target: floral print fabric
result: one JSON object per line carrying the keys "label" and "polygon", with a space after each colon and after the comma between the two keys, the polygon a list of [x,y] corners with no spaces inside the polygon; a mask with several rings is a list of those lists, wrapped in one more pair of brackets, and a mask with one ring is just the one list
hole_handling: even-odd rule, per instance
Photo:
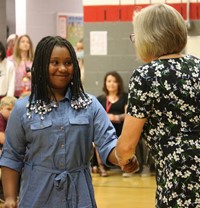
{"label": "floral print fabric", "polygon": [[180,58],[170,59],[155,60],[140,67],[134,71],[129,84],[128,106],[127,113],[138,118],[148,118],[148,121],[145,125],[142,136],[146,139],[146,142],[155,160],[157,172],[156,181],[157,179],[156,203],[156,207],[163,208],[188,207],[186,208],[200,207],[200,59],[189,55]]}

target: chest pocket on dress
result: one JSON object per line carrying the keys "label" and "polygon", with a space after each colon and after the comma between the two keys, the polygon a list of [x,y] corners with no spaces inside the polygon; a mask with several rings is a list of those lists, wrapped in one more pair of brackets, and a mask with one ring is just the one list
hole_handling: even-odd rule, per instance
{"label": "chest pocket on dress", "polygon": [[47,128],[51,126],[52,126],[52,121],[50,120],[42,120],[44,121],[35,122],[37,123],[32,123],[30,126],[31,130],[38,130]]}
{"label": "chest pocket on dress", "polygon": [[69,121],[71,125],[85,125],[89,124],[89,119],[86,117],[80,117],[80,116],[76,118],[70,118]]}

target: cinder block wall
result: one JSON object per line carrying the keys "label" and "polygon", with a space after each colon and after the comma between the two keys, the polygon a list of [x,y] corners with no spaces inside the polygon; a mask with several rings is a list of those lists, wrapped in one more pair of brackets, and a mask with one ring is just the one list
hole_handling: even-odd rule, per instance
{"label": "cinder block wall", "polygon": [[[97,96],[102,93],[103,80],[105,75],[108,71],[112,71],[114,70],[118,72],[122,76],[124,83],[125,89],[127,90],[128,85],[130,77],[134,68],[142,63],[137,59],[134,46],[130,40],[129,36],[132,32],[132,22],[118,22],[120,23],[112,22],[105,22],[103,23],[84,23],[84,36],[85,54],[84,58],[85,62],[85,79],[84,84],[86,91]],[[90,31],[107,31],[107,55],[90,55]]]}
{"label": "cinder block wall", "polygon": [[[118,2],[114,0],[100,2],[98,3],[102,5],[98,5],[92,0],[85,0],[84,9],[84,34],[85,56],[85,80],[84,84],[86,91],[97,96],[98,95],[102,94],[102,89],[104,76],[108,71],[115,70],[120,73],[123,79],[125,88],[127,91],[130,77],[134,69],[143,63],[137,59],[134,45],[130,42],[129,36],[133,29],[132,22],[132,18],[133,12],[138,6],[141,8],[147,6],[150,1],[146,1],[146,3],[142,0],[140,5],[138,5],[132,1],[129,1],[130,5],[127,4],[128,0],[126,0],[126,4],[123,5]],[[98,56],[90,55],[90,31],[107,31],[107,39],[108,54],[103,56]],[[188,32],[190,36],[200,36],[200,3],[192,2],[191,0],[190,9],[190,15],[191,27]],[[170,4],[180,12],[185,20],[187,16],[187,6],[186,1],[182,2],[182,1],[174,3],[172,0]],[[194,44],[195,48],[200,46]],[[112,1],[113,4],[108,5]],[[190,47],[190,51],[192,51]]]}

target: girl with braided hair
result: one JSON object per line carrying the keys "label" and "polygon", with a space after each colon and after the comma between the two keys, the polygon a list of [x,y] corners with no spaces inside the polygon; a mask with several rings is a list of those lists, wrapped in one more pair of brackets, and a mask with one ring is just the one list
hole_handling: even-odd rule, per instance
{"label": "girl with braided hair", "polygon": [[[74,208],[93,208],[97,207],[96,205],[90,172],[90,162],[93,152],[93,143],[95,144],[103,162],[108,165],[117,165],[117,160],[114,153],[114,148],[117,141],[117,137],[113,126],[108,118],[104,109],[95,97],[84,92],[80,77],[80,70],[74,49],[68,41],[60,37],[46,36],[38,44],[36,48],[33,64],[31,69],[32,75],[32,87],[30,96],[27,96],[18,100],[9,118],[5,135],[6,141],[4,145],[0,164],[2,168],[2,177],[6,208],[16,207],[23,208],[53,208],[57,207]],[[133,160],[128,162],[123,168],[127,171],[133,171],[137,165]],[[17,192],[20,179],[20,185],[19,200],[17,203]]]}

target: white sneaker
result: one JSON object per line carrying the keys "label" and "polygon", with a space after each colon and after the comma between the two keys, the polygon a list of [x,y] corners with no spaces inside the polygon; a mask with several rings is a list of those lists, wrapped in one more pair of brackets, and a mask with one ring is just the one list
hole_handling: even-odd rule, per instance
{"label": "white sneaker", "polygon": [[151,176],[151,172],[149,167],[145,165],[144,164],[142,171],[140,175],[143,177]]}

